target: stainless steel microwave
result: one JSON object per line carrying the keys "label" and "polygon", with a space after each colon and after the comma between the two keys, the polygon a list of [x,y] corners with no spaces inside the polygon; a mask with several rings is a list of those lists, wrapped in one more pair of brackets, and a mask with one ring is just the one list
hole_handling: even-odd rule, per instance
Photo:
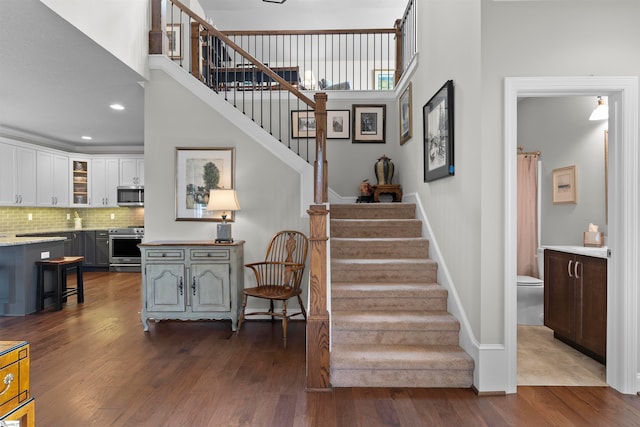
{"label": "stainless steel microwave", "polygon": [[144,206],[144,186],[118,186],[117,189],[117,204],[120,206]]}

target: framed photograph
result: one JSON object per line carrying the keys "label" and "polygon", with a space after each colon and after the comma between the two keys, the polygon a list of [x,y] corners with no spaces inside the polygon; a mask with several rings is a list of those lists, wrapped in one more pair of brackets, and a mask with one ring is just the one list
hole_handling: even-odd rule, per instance
{"label": "framed photograph", "polygon": [[292,138],[316,138],[316,126],[315,111],[298,110],[300,111],[295,110],[291,112],[291,122]]}
{"label": "framed photograph", "polygon": [[350,110],[327,110],[327,139],[350,139]]}
{"label": "framed photograph", "polygon": [[[235,148],[176,148],[176,221],[222,221],[221,212],[206,210],[211,189],[234,189]],[[227,216],[227,221],[234,221],[234,213],[230,212]]]}
{"label": "framed photograph", "polygon": [[167,24],[165,29],[166,35],[166,51],[168,56],[173,59],[178,59],[182,58],[181,50],[182,38],[182,29],[180,24]]}
{"label": "framed photograph", "polygon": [[399,101],[399,112],[400,134],[400,144],[402,145],[412,137],[412,85],[411,81],[402,94]]}
{"label": "framed photograph", "polygon": [[453,81],[449,79],[423,107],[424,147],[424,182],[428,182],[449,176],[454,175],[454,136],[453,132],[454,126],[454,104]]}
{"label": "framed photograph", "polygon": [[373,83],[374,83],[373,90],[392,90],[395,85],[395,70],[387,69],[374,69]]}
{"label": "framed photograph", "polygon": [[552,170],[553,194],[553,204],[577,204],[576,171],[576,166],[574,165]]}
{"label": "framed photograph", "polygon": [[385,119],[386,105],[353,105],[353,143],[385,143]]}

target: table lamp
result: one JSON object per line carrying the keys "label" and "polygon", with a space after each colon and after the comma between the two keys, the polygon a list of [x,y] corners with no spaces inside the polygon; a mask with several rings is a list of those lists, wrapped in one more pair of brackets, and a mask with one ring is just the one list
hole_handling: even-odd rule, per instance
{"label": "table lamp", "polygon": [[209,201],[206,209],[210,211],[222,211],[222,223],[217,225],[217,236],[215,240],[216,243],[227,242],[233,242],[231,230],[231,224],[226,221],[228,211],[238,211],[240,208],[235,190],[231,189],[211,189],[209,195]]}

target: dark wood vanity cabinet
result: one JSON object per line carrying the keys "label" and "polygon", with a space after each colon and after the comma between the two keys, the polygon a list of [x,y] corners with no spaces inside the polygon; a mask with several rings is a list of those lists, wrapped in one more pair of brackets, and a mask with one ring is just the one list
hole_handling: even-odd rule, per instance
{"label": "dark wood vanity cabinet", "polygon": [[603,363],[606,359],[607,299],[607,263],[606,259],[561,252],[547,249],[544,256],[544,324],[554,330],[555,337],[571,345],[586,354]]}

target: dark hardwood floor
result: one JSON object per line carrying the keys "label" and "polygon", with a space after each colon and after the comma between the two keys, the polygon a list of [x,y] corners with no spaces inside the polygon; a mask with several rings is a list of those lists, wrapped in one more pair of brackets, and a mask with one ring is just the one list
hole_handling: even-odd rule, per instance
{"label": "dark hardwood floor", "polygon": [[168,321],[151,324],[149,332],[144,334],[140,320],[140,273],[101,273],[85,273],[85,303],[78,306],[73,296],[60,312],[49,311],[24,317],[0,317],[0,340],[27,340],[31,346],[31,389],[36,401],[36,422],[39,427],[131,426],[217,426],[335,426],[342,427],[365,426],[640,426],[640,398],[621,394],[607,387],[520,387],[516,395],[479,397],[468,389],[343,388],[324,393],[305,393],[304,322],[292,322],[289,327],[288,349],[282,349],[280,322],[246,322],[239,336],[232,335],[229,321],[191,322]]}

